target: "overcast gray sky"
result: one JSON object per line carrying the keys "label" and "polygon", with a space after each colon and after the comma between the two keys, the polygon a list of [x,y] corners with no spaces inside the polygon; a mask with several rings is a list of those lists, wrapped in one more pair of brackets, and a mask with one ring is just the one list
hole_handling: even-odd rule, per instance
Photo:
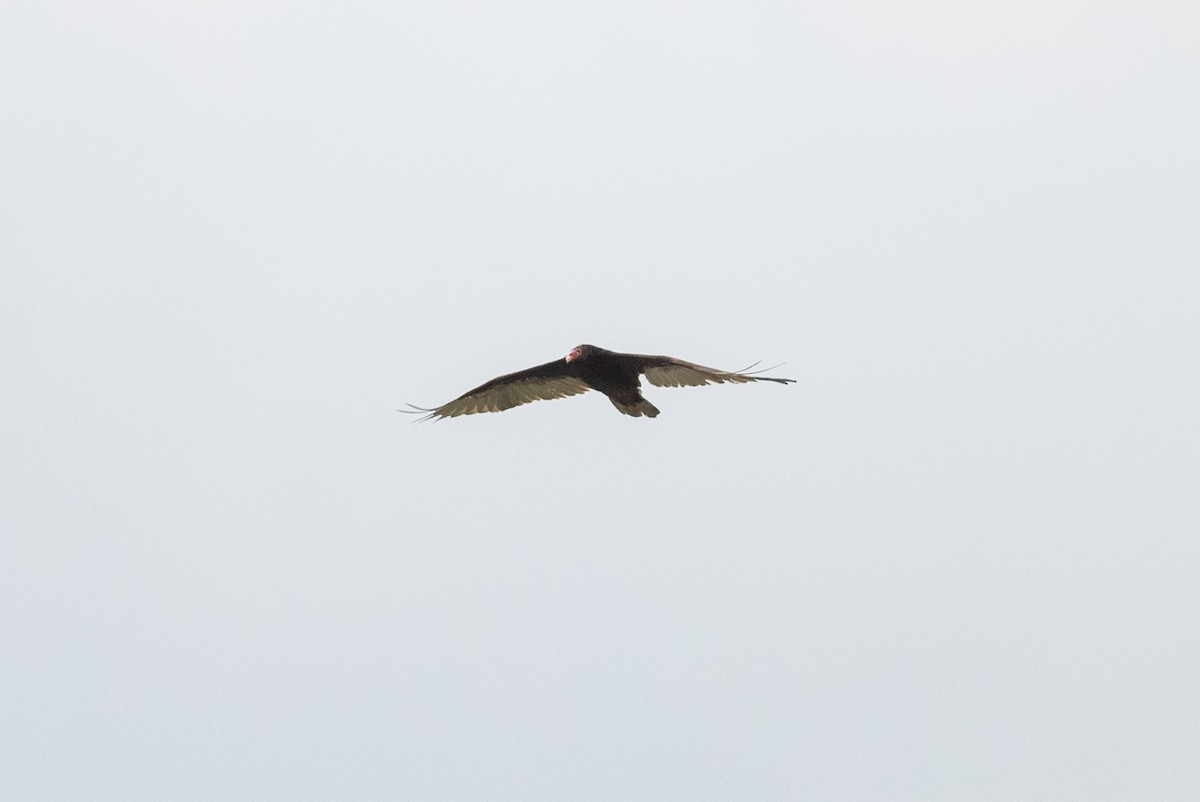
{"label": "overcast gray sky", "polygon": [[[1194,2],[507,3],[17,2],[0,9],[0,795],[6,799],[481,799],[1194,800],[1200,792],[1200,224],[1200,11]],[[418,427],[394,411],[404,402],[435,406],[496,375],[550,360],[582,341],[735,369],[762,358],[798,384],[646,390],[659,419],[624,418],[598,393]]]}

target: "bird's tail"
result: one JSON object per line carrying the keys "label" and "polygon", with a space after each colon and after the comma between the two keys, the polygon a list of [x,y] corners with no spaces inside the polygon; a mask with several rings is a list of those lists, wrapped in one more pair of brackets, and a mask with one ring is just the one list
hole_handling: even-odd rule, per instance
{"label": "bird's tail", "polygon": [[618,410],[624,414],[636,417],[646,416],[652,418],[656,417],[660,411],[648,401],[640,396],[633,403],[624,403],[614,398],[610,398],[613,404]]}

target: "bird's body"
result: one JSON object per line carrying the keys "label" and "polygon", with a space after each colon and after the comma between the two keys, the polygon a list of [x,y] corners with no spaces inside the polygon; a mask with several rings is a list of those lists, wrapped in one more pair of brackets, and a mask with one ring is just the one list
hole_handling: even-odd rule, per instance
{"label": "bird's body", "polygon": [[426,418],[443,418],[475,413],[500,411],[537,400],[545,400],[575,395],[594,389],[605,394],[620,412],[635,417],[656,417],[660,411],[640,394],[640,376],[644,374],[650,383],[657,386],[697,386],[711,383],[769,381],[785,384],[795,380],[760,376],[755,373],[720,371],[670,357],[620,353],[590,345],[580,345],[570,351],[564,358],[496,378],[437,408],[412,407],[411,411],[427,413]]}
{"label": "bird's body", "polygon": [[573,359],[570,364],[576,366],[577,374],[588,386],[606,395],[619,410],[626,414],[636,417],[644,415],[655,418],[660,412],[640,395],[640,366],[628,355],[620,354],[591,346],[580,346],[587,349],[586,356]]}

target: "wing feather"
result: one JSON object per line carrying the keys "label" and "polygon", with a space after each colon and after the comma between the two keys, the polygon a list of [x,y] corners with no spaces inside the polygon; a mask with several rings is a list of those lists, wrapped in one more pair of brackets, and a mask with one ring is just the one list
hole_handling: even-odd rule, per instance
{"label": "wing feather", "polygon": [[435,408],[424,408],[409,404],[410,409],[402,412],[427,413],[421,420],[446,418],[472,414],[501,411],[539,400],[551,400],[581,394],[591,389],[583,380],[571,374],[568,362],[559,359],[549,363],[495,378],[447,403]]}
{"label": "wing feather", "polygon": [[795,380],[757,375],[763,370],[751,371],[752,365],[742,371],[725,371],[707,367],[671,357],[661,356],[641,356],[636,358],[641,361],[641,371],[651,385],[667,387],[699,386],[716,383],[743,383],[759,381],[770,381],[783,384],[794,383]]}

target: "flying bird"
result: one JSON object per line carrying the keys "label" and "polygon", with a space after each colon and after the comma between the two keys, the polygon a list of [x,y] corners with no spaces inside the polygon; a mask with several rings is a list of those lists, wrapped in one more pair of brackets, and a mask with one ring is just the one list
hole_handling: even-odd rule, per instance
{"label": "flying bird", "polygon": [[581,394],[593,389],[603,392],[621,413],[635,417],[656,417],[660,411],[641,395],[639,377],[644,374],[650,384],[665,387],[698,386],[713,383],[740,383],[767,381],[785,384],[796,380],[757,375],[764,370],[721,371],[671,357],[620,353],[585,344],[573,348],[564,358],[495,378],[437,408],[424,408],[409,404],[406,413],[426,413],[421,420],[447,418],[470,414],[501,411],[538,400],[548,400]]}

